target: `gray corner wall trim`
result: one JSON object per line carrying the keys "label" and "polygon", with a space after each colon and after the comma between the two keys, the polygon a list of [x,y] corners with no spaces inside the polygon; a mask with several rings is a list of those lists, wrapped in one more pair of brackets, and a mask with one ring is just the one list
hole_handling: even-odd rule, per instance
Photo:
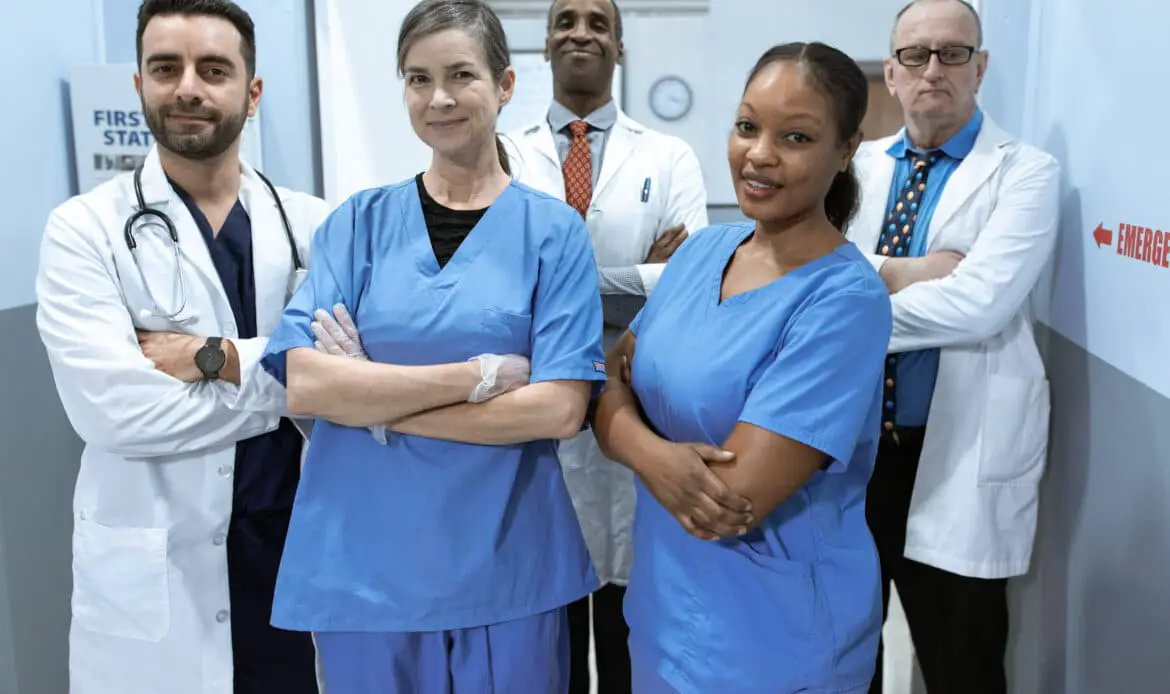
{"label": "gray corner wall trim", "polygon": [[0,311],[0,445],[0,694],[63,694],[68,691],[67,661],[71,584],[71,502],[82,445],[65,416],[55,390],[49,366],[35,326],[35,305]]}
{"label": "gray corner wall trim", "polygon": [[[1052,383],[1052,430],[1049,462],[1041,493],[1037,543],[1031,574],[1013,582],[1013,691],[1032,694],[1100,694],[1104,692],[1170,692],[1170,541],[1170,407],[1169,400],[1043,326],[1039,333]],[[1133,349],[1158,349],[1154,345],[1134,342]]]}
{"label": "gray corner wall trim", "polygon": [[[7,576],[4,569],[7,565],[3,539],[4,529],[0,522],[0,694],[17,694],[15,662],[13,647],[13,638],[9,605],[9,596]],[[4,461],[0,460],[0,466]]]}

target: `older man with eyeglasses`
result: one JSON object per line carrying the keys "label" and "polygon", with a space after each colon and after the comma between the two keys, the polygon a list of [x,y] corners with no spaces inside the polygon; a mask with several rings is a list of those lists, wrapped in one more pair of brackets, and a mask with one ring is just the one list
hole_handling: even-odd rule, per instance
{"label": "older man with eyeglasses", "polygon": [[[867,518],[878,548],[885,604],[894,583],[905,610],[929,694],[1002,694],[1007,691],[1004,661],[1008,631],[1006,579],[1027,573],[1035,531],[1038,485],[1047,456],[1049,387],[1034,337],[1028,298],[1053,250],[1058,217],[1059,169],[1053,157],[1004,133],[978,106],[975,98],[988,64],[978,12],[962,0],[915,0],[898,13],[885,69],[886,85],[902,106],[906,127],[895,136],[863,144],[854,161],[863,187],[862,204],[847,235],[867,253],[890,289],[894,323],[885,373],[881,440],[867,499]],[[870,692],[881,692],[881,663]]]}

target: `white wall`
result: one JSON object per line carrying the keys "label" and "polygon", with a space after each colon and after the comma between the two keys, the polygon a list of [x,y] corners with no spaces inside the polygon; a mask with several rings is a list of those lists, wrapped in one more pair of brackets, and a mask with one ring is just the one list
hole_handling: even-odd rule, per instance
{"label": "white wall", "polygon": [[[710,205],[736,205],[727,163],[726,144],[747,74],[761,54],[775,44],[796,41],[823,41],[840,49],[859,61],[877,61],[888,53],[889,33],[894,16],[905,0],[770,0],[713,0],[709,16],[679,18],[665,22],[652,17],[634,17],[628,22],[627,39],[629,86],[626,91],[629,115],[649,126],[682,136],[697,150],[707,183]],[[679,74],[689,81],[696,93],[696,106],[691,115],[676,125],[658,121],[648,108],[647,91],[654,80],[665,74]]]}
{"label": "white wall", "polygon": [[[683,137],[694,147],[702,163],[712,206],[736,204],[726,161],[726,140],[747,73],[760,54],[776,43],[799,40],[821,40],[838,47],[860,61],[878,60],[888,52],[888,37],[893,18],[905,0],[768,0],[713,0],[708,16],[665,17],[627,13],[624,17],[626,57],[623,95],[626,112],[648,126]],[[326,195],[334,202],[361,188],[404,180],[426,167],[430,156],[411,131],[403,105],[402,86],[394,70],[394,40],[400,21],[413,3],[406,0],[367,3],[321,0],[315,4],[318,22],[318,66],[321,91],[323,156]],[[652,115],[648,103],[649,85],[665,74],[686,78],[695,93],[695,106],[690,114],[676,123],[661,122]],[[532,51],[543,45],[544,19],[505,19],[511,48]]]}

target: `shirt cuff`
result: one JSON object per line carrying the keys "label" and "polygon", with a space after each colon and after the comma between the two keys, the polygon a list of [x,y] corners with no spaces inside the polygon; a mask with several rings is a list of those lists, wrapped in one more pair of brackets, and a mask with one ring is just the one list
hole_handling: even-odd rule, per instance
{"label": "shirt cuff", "polygon": [[624,267],[613,267],[599,268],[599,278],[600,290],[602,294],[620,294],[644,296],[645,292],[641,274],[636,266],[626,266]]}

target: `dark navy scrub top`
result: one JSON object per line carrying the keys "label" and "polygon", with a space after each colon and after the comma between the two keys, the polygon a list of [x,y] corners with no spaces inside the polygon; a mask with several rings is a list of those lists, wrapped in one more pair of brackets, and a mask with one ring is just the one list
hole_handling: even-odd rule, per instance
{"label": "dark navy scrub top", "polygon": [[[235,694],[316,694],[315,652],[309,634],[284,631],[269,626],[275,584],[299,478],[302,438],[289,419],[281,418],[279,429],[236,443],[235,490],[227,546],[235,672]],[[187,206],[207,246],[235,318],[238,335],[242,340],[257,337],[256,307],[251,222],[242,204],[238,200],[217,235],[189,195],[172,181],[172,187]],[[288,252],[285,248],[271,252]]]}

